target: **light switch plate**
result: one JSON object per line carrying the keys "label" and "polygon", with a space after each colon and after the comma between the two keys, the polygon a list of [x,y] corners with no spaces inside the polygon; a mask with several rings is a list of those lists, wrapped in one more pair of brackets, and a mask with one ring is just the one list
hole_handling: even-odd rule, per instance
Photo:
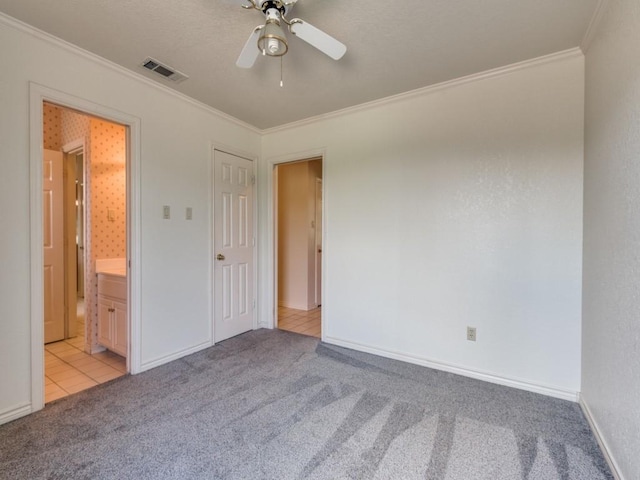
{"label": "light switch plate", "polygon": [[186,210],[186,220],[192,220],[193,216],[193,214],[192,207],[187,207]]}
{"label": "light switch plate", "polygon": [[164,206],[163,207],[163,219],[170,219],[170,206],[166,205]]}

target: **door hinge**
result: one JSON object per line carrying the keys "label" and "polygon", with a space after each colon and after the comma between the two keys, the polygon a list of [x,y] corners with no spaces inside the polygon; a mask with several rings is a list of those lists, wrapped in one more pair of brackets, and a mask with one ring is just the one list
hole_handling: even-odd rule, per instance
{"label": "door hinge", "polygon": [[253,310],[257,309],[256,308],[256,301],[254,298],[253,303]]}
{"label": "door hinge", "polygon": [[252,237],[252,245],[254,248],[256,244],[255,240],[255,237]]}
{"label": "door hinge", "polygon": [[251,177],[251,181],[252,185],[255,185],[256,181],[255,175],[252,175]]}

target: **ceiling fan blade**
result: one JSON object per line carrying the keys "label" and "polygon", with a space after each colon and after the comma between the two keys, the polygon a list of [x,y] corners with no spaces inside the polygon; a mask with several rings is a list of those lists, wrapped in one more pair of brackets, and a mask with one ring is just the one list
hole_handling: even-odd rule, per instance
{"label": "ceiling fan blade", "polygon": [[255,29],[249,37],[238,58],[236,62],[236,66],[243,68],[251,68],[254,64],[260,52],[257,46],[257,42],[259,35],[260,31],[264,27],[261,25]]}
{"label": "ceiling fan blade", "polygon": [[253,8],[252,4],[251,4],[250,0],[219,0],[221,3],[227,5],[236,7],[241,6],[249,8]]}
{"label": "ceiling fan blade", "polygon": [[347,47],[339,41],[322,31],[306,22],[299,19],[295,19],[291,21],[290,31],[292,33],[335,60],[339,60],[346,53]]}

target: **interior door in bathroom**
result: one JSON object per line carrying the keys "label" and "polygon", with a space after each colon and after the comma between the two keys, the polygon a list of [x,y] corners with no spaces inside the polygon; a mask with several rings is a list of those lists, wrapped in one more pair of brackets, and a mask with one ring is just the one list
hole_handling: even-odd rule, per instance
{"label": "interior door in bathroom", "polygon": [[214,154],[214,317],[214,340],[217,342],[250,330],[254,328],[254,247],[255,243],[253,232],[253,161],[216,150]]}
{"label": "interior door in bathroom", "polygon": [[48,343],[64,339],[65,329],[64,306],[64,253],[63,206],[63,156],[62,152],[50,150],[44,150],[43,161],[43,211],[44,267],[44,342]]}

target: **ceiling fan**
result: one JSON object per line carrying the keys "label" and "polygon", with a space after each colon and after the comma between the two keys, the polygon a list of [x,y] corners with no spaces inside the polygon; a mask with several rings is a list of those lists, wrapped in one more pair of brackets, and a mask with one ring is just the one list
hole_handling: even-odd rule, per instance
{"label": "ceiling fan", "polygon": [[346,46],[321,30],[298,18],[288,20],[287,15],[298,0],[245,0],[250,3],[241,6],[246,9],[254,9],[262,12],[265,16],[265,24],[257,26],[251,34],[237,60],[236,65],[242,68],[252,68],[259,54],[276,57],[282,57],[289,50],[286,36],[280,23],[287,24],[290,32],[335,60],[342,58],[346,51]]}

